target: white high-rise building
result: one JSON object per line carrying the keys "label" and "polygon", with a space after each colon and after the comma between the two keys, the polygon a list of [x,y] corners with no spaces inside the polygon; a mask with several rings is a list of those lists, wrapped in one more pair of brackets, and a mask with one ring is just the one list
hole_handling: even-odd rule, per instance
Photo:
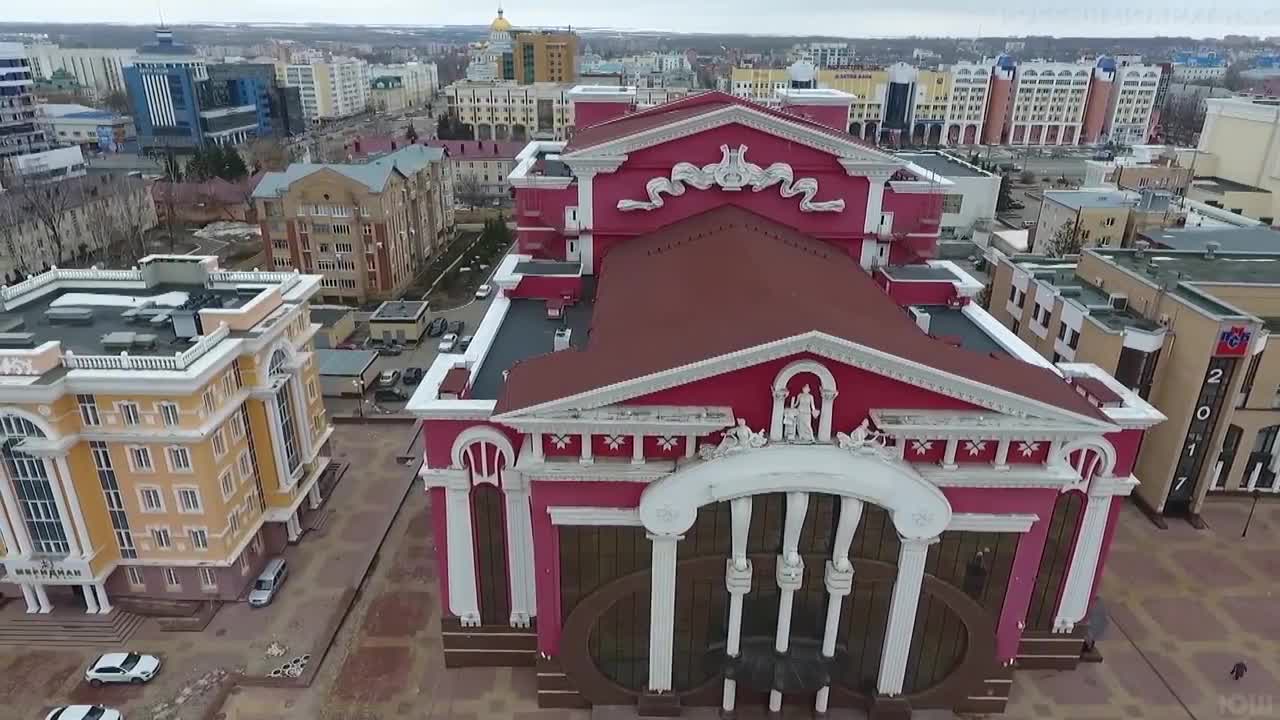
{"label": "white high-rise building", "polygon": [[50,146],[42,125],[38,122],[34,97],[31,93],[32,75],[24,47],[18,43],[0,43],[0,159],[47,150]]}
{"label": "white high-rise building", "polygon": [[435,63],[410,62],[390,65],[374,65],[369,68],[371,78],[386,77],[396,77],[401,80],[406,104],[410,106],[419,106],[428,103],[439,89],[437,67]]}
{"label": "white high-rise building", "polygon": [[123,68],[133,63],[137,55],[136,49],[104,48],[63,48],[55,44],[28,44],[26,48],[34,80],[48,80],[56,70],[63,70],[73,75],[82,86],[101,98],[116,92],[126,93]]}
{"label": "white high-rise building", "polygon": [[811,42],[793,46],[790,59],[808,61],[818,68],[824,69],[848,67],[854,64],[855,57],[853,47],[848,43],[826,42]]}
{"label": "white high-rise building", "polygon": [[276,65],[277,78],[282,85],[299,88],[304,114],[308,121],[314,123],[348,117],[365,111],[369,105],[371,76],[369,63],[359,59],[336,57],[304,64],[300,63],[289,64],[281,63]]}

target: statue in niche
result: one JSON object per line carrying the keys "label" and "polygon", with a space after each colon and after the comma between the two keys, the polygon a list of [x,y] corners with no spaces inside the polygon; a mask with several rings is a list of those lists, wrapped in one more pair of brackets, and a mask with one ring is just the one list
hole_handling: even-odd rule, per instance
{"label": "statue in niche", "polygon": [[[814,422],[820,415],[815,399],[810,390],[810,386],[805,383],[799,393],[792,397],[786,409],[791,415],[791,435],[787,441],[804,444],[810,444],[816,442],[816,434]],[[787,414],[784,410],[784,436],[786,438]]]}

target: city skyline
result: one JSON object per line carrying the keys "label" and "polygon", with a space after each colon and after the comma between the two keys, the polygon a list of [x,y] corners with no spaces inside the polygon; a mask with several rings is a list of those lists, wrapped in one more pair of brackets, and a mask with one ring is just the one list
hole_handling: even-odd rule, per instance
{"label": "city skyline", "polygon": [[[506,9],[514,24],[526,26],[565,26],[640,31],[806,36],[831,35],[833,29],[848,28],[832,35],[847,38],[1012,36],[1037,35],[1100,37],[1173,36],[1221,37],[1229,34],[1280,35],[1280,8],[1261,0],[1245,0],[1225,9],[1207,0],[1194,0],[1177,6],[1130,8],[1095,1],[1067,8],[1047,3],[1025,3],[1015,8],[971,2],[943,3],[938,0],[915,0],[888,8],[854,8],[826,0],[811,3],[804,14],[789,13],[790,8],[768,4],[722,0],[691,6],[671,0],[657,0],[648,6],[647,18],[672,18],[665,22],[639,22],[634,13],[619,7],[585,3],[578,0],[551,0],[530,7],[512,6]],[[392,0],[373,0],[355,6],[330,0],[260,3],[232,0],[213,6],[168,5],[130,0],[106,8],[86,0],[59,0],[46,5],[17,8],[10,22],[98,22],[152,24],[162,19],[170,24],[201,23],[341,23],[395,26],[483,25],[489,12],[470,6],[421,11]]]}

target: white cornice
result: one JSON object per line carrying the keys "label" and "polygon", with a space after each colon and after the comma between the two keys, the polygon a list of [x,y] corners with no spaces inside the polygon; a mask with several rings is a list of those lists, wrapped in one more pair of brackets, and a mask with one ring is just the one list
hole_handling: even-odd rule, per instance
{"label": "white cornice", "polygon": [[935,464],[912,464],[921,476],[938,487],[974,488],[1062,488],[1079,482],[1079,474],[1068,466],[1034,465],[1011,465],[1008,470],[997,470],[990,464],[961,465],[955,470],[945,469]]}
{"label": "white cornice", "polygon": [[641,526],[638,508],[594,507],[590,506],[551,506],[546,509],[553,525],[600,526]]}
{"label": "white cornice", "polygon": [[494,416],[495,420],[505,422],[531,417],[548,410],[586,409],[615,403],[789,356],[808,352],[1005,414],[1085,424],[1104,431],[1111,431],[1115,427],[1106,422],[1058,408],[1049,404],[948,373],[921,363],[894,356],[859,344],[816,331],[807,333],[595,389]]}
{"label": "white cornice", "polygon": [[999,532],[1027,532],[1040,519],[1038,515],[1032,514],[1012,514],[1008,515],[977,513],[958,513],[952,515],[951,520],[947,527],[948,531]]}
{"label": "white cornice", "polygon": [[524,452],[515,467],[522,472],[526,481],[590,481],[613,482],[649,482],[668,475],[676,470],[676,462],[672,460],[659,460],[651,459],[639,464],[631,464],[628,458],[609,458],[597,457],[592,462],[582,463],[575,459],[569,458],[562,462],[533,460],[530,453]]}

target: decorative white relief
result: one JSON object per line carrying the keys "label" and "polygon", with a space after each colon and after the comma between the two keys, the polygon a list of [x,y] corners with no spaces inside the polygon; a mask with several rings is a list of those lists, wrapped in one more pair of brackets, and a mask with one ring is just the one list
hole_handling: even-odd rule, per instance
{"label": "decorative white relief", "polygon": [[783,411],[783,441],[790,443],[811,444],[816,441],[816,434],[814,422],[820,417],[821,413],[809,385],[805,383],[800,392],[790,398]]}
{"label": "decorative white relief", "polygon": [[709,460],[750,450],[764,447],[768,441],[764,431],[752,431],[746,424],[745,419],[739,419],[734,427],[725,431],[719,444],[715,446],[705,445],[699,449],[699,456],[704,460]]}
{"label": "decorative white relief", "polygon": [[892,447],[888,445],[886,436],[882,433],[871,429],[869,420],[865,418],[860,425],[849,433],[836,433],[837,445],[842,449],[859,454],[876,455],[887,459],[894,457],[895,453]]}
{"label": "decorative white relief", "polygon": [[623,445],[624,445],[628,438],[624,435],[604,435],[604,441],[607,447],[611,450],[617,450]]}
{"label": "decorative white relief", "polygon": [[1022,457],[1031,457],[1038,449],[1040,443],[1034,442],[1028,442],[1024,441],[1018,443],[1017,449]]}
{"label": "decorative white relief", "polygon": [[933,444],[933,440],[913,440],[911,443],[911,450],[913,454],[922,455],[927,453],[932,450]]}
{"label": "decorative white relief", "polygon": [[658,436],[656,439],[657,444],[660,449],[664,451],[670,451],[675,447],[678,441],[678,437],[674,436]]}
{"label": "decorative white relief", "polygon": [[718,162],[699,167],[691,163],[681,162],[673,166],[669,177],[656,177],[645,183],[648,201],[624,199],[617,202],[617,208],[622,211],[644,210],[648,211],[658,209],[664,206],[663,193],[675,197],[684,195],[686,184],[700,190],[707,190],[716,185],[726,191],[738,191],[748,187],[754,192],[761,192],[778,184],[781,197],[788,198],[801,195],[799,209],[803,212],[842,212],[845,206],[844,199],[814,202],[819,187],[816,178],[795,178],[790,164],[777,162],[764,169],[745,160],[746,145],[740,145],[734,151],[727,145],[721,145],[722,159]]}
{"label": "decorative white relief", "polygon": [[562,450],[568,447],[571,437],[569,434],[552,434],[547,437],[551,443],[556,449],[560,449]]}
{"label": "decorative white relief", "polygon": [[982,453],[986,449],[987,442],[979,440],[980,441],[966,441],[964,444],[964,449],[967,454],[971,456],[976,456]]}

